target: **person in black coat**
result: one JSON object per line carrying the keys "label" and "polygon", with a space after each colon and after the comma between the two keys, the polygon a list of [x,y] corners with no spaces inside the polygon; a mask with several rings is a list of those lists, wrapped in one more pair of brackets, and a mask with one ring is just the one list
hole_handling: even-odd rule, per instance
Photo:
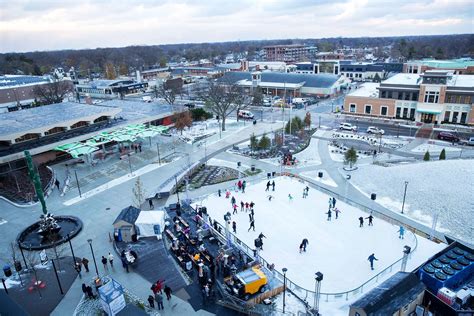
{"label": "person in black coat", "polygon": [[172,291],[170,287],[167,284],[164,289],[165,295],[166,293],[167,300],[170,300],[171,298]]}
{"label": "person in black coat", "polygon": [[309,243],[308,239],[304,238],[301,243],[302,247],[304,252],[306,252],[306,248]]}
{"label": "person in black coat", "polygon": [[364,219],[361,215],[361,217],[359,217],[360,226],[358,227],[363,227],[364,225]]}
{"label": "person in black coat", "polygon": [[368,219],[369,221],[368,226],[373,226],[373,217],[371,214],[370,216],[365,219]]}

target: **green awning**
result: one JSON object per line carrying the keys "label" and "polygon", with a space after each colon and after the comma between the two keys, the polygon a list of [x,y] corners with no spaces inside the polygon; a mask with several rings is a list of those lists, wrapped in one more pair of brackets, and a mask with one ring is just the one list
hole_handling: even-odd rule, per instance
{"label": "green awning", "polygon": [[435,109],[417,109],[416,111],[420,113],[433,114],[441,114],[442,112],[441,110]]}
{"label": "green awning", "polygon": [[96,147],[84,145],[84,146],[73,149],[67,152],[72,156],[72,157],[77,158],[82,155],[85,155],[90,154],[98,150],[98,148]]}

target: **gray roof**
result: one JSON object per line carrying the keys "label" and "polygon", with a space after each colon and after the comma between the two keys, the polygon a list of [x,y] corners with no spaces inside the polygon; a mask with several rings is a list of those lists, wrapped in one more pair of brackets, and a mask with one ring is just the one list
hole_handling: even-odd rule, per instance
{"label": "gray roof", "polygon": [[[327,74],[295,74],[291,73],[271,72],[261,72],[261,81],[264,82],[289,83],[295,84],[305,82],[304,87],[323,88],[329,88],[339,79],[339,75]],[[220,80],[223,81],[229,80],[231,82],[236,82],[245,79],[251,81],[251,72],[226,72]]]}
{"label": "gray roof", "polygon": [[113,223],[114,224],[118,223],[120,221],[124,221],[131,224],[134,224],[138,217],[140,213],[140,209],[137,208],[133,206],[128,206],[122,210]]}
{"label": "gray roof", "polygon": [[81,118],[103,113],[110,112],[110,108],[99,106],[69,102],[62,102],[64,103],[53,104],[16,111],[4,113],[0,113],[0,135],[7,135],[20,132],[27,132],[34,129],[56,124],[62,127],[61,123],[67,121]]}
{"label": "gray roof", "polygon": [[410,303],[427,287],[419,280],[415,274],[404,272],[397,272],[396,274],[373,289],[351,305],[351,307],[361,308],[369,315],[391,315],[396,311]]}
{"label": "gray roof", "polygon": [[45,83],[49,82],[49,78],[46,76],[47,77],[39,76],[27,76],[7,75],[3,75],[5,76],[0,76],[0,87],[20,86],[23,85],[39,83]]}
{"label": "gray roof", "polygon": [[147,118],[151,116],[157,116],[162,115],[166,113],[173,112],[173,108],[167,104],[151,102],[151,103],[144,102],[139,99],[137,101],[131,100],[110,100],[100,103],[100,106],[106,108],[114,107],[115,108],[119,108],[122,110],[117,116],[121,117],[129,121],[133,121]]}

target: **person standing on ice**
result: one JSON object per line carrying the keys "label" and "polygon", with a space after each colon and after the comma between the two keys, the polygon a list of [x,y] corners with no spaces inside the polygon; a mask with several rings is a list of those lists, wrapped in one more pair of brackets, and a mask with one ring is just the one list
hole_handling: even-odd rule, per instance
{"label": "person standing on ice", "polygon": [[329,206],[329,210],[332,208],[333,202],[332,198],[330,197],[328,202]]}
{"label": "person standing on ice", "polygon": [[244,211],[244,203],[242,200],[240,203],[241,207],[240,211]]}
{"label": "person standing on ice", "polygon": [[261,232],[258,237],[258,238],[264,240],[262,239],[267,237],[266,236]]}
{"label": "person standing on ice", "polygon": [[331,221],[332,212],[330,208],[326,214],[328,215],[327,220],[327,221]]}
{"label": "person standing on ice", "polygon": [[376,258],[374,253],[370,255],[367,260],[370,262],[371,269],[374,270],[374,269],[373,265],[374,261],[378,261],[378,259]]}
{"label": "person standing on ice", "polygon": [[361,217],[359,217],[360,226],[358,227],[363,227],[364,225],[364,219],[361,215]]}
{"label": "person standing on ice", "polygon": [[233,214],[237,214],[237,204],[233,204]]}
{"label": "person standing on ice", "polygon": [[337,198],[333,197],[332,202],[332,207],[335,208],[336,203],[336,199]]}
{"label": "person standing on ice", "polygon": [[272,191],[275,191],[275,182],[273,179],[271,186],[272,184]]}
{"label": "person standing on ice", "polygon": [[291,194],[288,194],[289,202],[292,202],[293,200],[293,198]]}
{"label": "person standing on ice", "polygon": [[306,198],[306,188],[304,188],[303,191],[302,198]]}
{"label": "person standing on ice", "polygon": [[233,220],[232,225],[233,233],[236,233],[236,222],[234,221]]}
{"label": "person standing on ice", "polygon": [[336,217],[334,218],[338,219],[339,212],[340,213],[342,212],[337,208],[334,209],[334,210]]}
{"label": "person standing on ice", "polygon": [[249,232],[252,227],[254,232],[255,230],[255,223],[253,217],[250,223],[250,226],[248,230]]}
{"label": "person standing on ice", "polygon": [[373,216],[371,215],[368,216],[370,217],[365,218],[369,220],[368,226],[373,226]]}
{"label": "person standing on ice", "polygon": [[403,226],[400,226],[400,228],[398,232],[399,232],[399,237],[400,239],[404,239],[404,232],[405,230]]}
{"label": "person standing on ice", "polygon": [[308,239],[304,238],[302,241],[301,245],[303,246],[303,251],[306,252],[306,248],[308,244],[309,246],[309,242]]}
{"label": "person standing on ice", "polygon": [[246,183],[245,179],[242,183],[242,193],[245,193]]}
{"label": "person standing on ice", "polygon": [[254,210],[253,207],[250,211],[249,216],[250,220],[253,220],[254,216]]}
{"label": "person standing on ice", "polygon": [[266,185],[266,190],[264,191],[269,191],[269,189],[271,185],[270,181],[268,181]]}

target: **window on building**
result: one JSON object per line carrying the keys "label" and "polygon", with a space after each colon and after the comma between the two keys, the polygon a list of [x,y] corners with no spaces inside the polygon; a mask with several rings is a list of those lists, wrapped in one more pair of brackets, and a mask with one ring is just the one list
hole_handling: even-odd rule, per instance
{"label": "window on building", "polygon": [[382,106],[381,109],[381,114],[382,116],[386,116],[388,112],[388,107],[384,106]]}
{"label": "window on building", "polygon": [[451,112],[449,111],[445,111],[444,122],[449,122],[449,120]]}
{"label": "window on building", "polygon": [[418,101],[419,95],[419,93],[417,92],[416,92],[412,93],[412,95],[411,100],[414,101]]}
{"label": "window on building", "polygon": [[411,93],[407,92],[404,93],[404,98],[402,99],[406,100],[410,100]]}
{"label": "window on building", "polygon": [[400,118],[401,116],[401,109],[402,108],[398,107],[396,109],[396,118]]}
{"label": "window on building", "polygon": [[388,91],[387,94],[387,98],[392,99],[393,94],[392,91]]}
{"label": "window on building", "polygon": [[453,112],[452,121],[453,123],[457,123],[458,119],[459,112]]}
{"label": "window on building", "polygon": [[425,91],[424,102],[427,103],[438,103],[439,99],[439,92],[431,91],[427,91],[426,93]]}
{"label": "window on building", "polygon": [[415,117],[415,109],[413,108],[411,109],[410,110],[410,119],[414,119]]}
{"label": "window on building", "polygon": [[462,124],[466,124],[467,116],[467,112],[462,112],[461,114],[460,123]]}
{"label": "window on building", "polygon": [[350,104],[350,113],[356,113],[356,104]]}
{"label": "window on building", "polygon": [[386,98],[387,94],[387,91],[381,91],[381,98]]}
{"label": "window on building", "polygon": [[405,119],[409,117],[407,117],[408,113],[408,108],[403,108],[403,118],[405,118]]}
{"label": "window on building", "polygon": [[371,107],[373,106],[369,105],[365,105],[365,112],[363,113],[367,114],[370,114],[371,112]]}

